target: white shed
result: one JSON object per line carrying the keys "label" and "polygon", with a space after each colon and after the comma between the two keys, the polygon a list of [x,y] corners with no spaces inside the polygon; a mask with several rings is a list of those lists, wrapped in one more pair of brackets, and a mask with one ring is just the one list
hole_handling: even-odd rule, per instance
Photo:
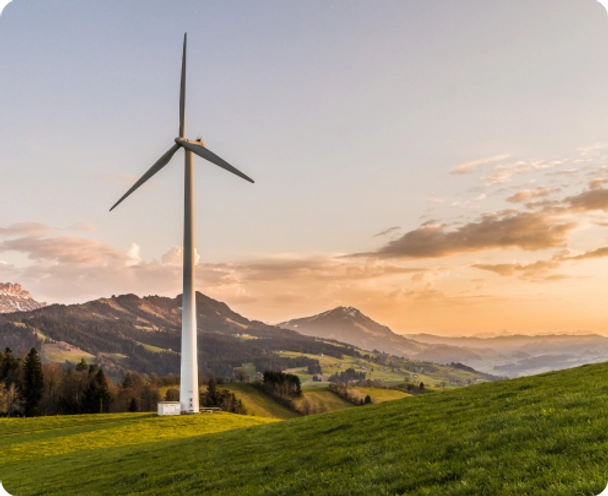
{"label": "white shed", "polygon": [[181,406],[179,401],[163,401],[158,403],[158,416],[176,415],[180,415],[181,411]]}

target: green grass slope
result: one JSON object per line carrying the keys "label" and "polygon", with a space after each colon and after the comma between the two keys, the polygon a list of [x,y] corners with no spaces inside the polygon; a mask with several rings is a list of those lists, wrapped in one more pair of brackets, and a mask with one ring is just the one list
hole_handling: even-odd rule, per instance
{"label": "green grass slope", "polygon": [[343,410],[347,408],[354,408],[354,405],[332,392],[326,389],[320,390],[314,390],[304,391],[300,397],[293,400],[296,407],[302,409],[305,402],[309,404],[312,409],[311,413],[333,412]]}
{"label": "green grass slope", "polygon": [[237,398],[241,400],[247,409],[249,414],[262,417],[270,417],[280,419],[288,419],[297,417],[300,415],[278,403],[275,399],[256,388],[252,384],[246,383],[231,383],[229,384],[222,384],[218,387],[222,389],[227,389],[234,393]]}
{"label": "green grass slope", "polygon": [[[98,446],[82,440],[65,452],[57,453],[36,447],[59,436],[62,444],[70,444],[69,431],[43,431],[45,419],[0,421],[1,451],[12,453],[0,461],[0,477],[8,492],[18,495],[51,494],[72,495],[102,494],[191,495],[206,494],[273,495],[310,494],[351,495],[468,495],[472,496],[529,495],[598,495],[608,482],[608,364],[600,364],[527,378],[491,383],[285,421],[179,439],[155,439],[147,434],[140,444]],[[118,415],[101,418],[100,434],[107,435],[113,421],[130,418]],[[226,414],[200,417],[201,424],[212,420],[257,419]]]}
{"label": "green grass slope", "polygon": [[373,403],[382,403],[387,401],[391,401],[408,397],[412,396],[411,395],[398,390],[377,388],[355,387],[354,391],[358,393],[360,398],[365,398],[365,396],[369,395]]}

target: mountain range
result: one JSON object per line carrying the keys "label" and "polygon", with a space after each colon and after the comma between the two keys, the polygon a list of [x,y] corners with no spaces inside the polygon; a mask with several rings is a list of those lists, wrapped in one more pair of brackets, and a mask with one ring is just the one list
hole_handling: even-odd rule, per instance
{"label": "mountain range", "polygon": [[595,334],[557,335],[503,335],[492,337],[446,337],[429,334],[399,334],[369,318],[353,307],[339,307],[308,317],[295,319],[277,324],[281,327],[319,338],[334,339],[365,349],[376,350],[420,361],[428,361],[442,364],[459,362],[485,373],[505,377],[519,377],[568,368],[584,364],[608,361],[608,338]]}
{"label": "mountain range", "polygon": [[[93,359],[112,375],[118,375],[123,369],[164,374],[179,372],[179,353],[181,346],[181,296],[174,298],[156,296],[140,297],[129,294],[73,305],[51,305],[29,311],[0,314],[0,346],[20,350],[36,347],[41,350],[44,359],[59,362],[67,361],[76,362],[82,358]],[[284,350],[300,353],[341,357],[345,354],[353,357],[361,354],[350,345],[330,343],[246,318],[232,311],[226,304],[196,293],[199,341],[205,344],[199,347],[199,366],[203,373],[209,370],[220,376],[230,376],[234,367],[239,367],[244,363],[253,363],[258,370],[300,367],[315,364],[316,360],[304,357],[298,358],[281,356],[276,353]]]}
{"label": "mountain range", "polygon": [[464,362],[479,358],[477,354],[465,348],[441,343],[431,344],[417,341],[395,333],[389,328],[371,319],[353,307],[338,307],[313,316],[295,319],[277,324],[282,328],[296,331],[301,334],[318,338],[331,339],[350,344],[364,350],[376,350],[393,355],[405,357],[415,360],[439,363]]}
{"label": "mountain range", "polygon": [[447,337],[428,334],[411,334],[408,338],[431,345],[443,345],[461,347],[471,351],[477,355],[466,361],[466,364],[478,370],[506,377],[518,377],[574,367],[585,364],[608,361],[608,338],[597,334],[577,334],[515,335],[488,337]]}
{"label": "mountain range", "polygon": [[[250,362],[259,370],[308,366],[316,362],[310,358],[280,356],[281,351],[313,355],[360,356],[368,351],[377,351],[418,361],[445,364],[457,362],[494,376],[516,377],[608,360],[608,339],[596,334],[476,337],[446,337],[429,334],[400,335],[365,315],[354,307],[339,307],[312,316],[290,320],[275,326],[248,319],[231,310],[226,304],[197,293],[198,334],[204,345],[200,347],[199,360],[201,372],[209,370],[220,376],[230,376],[234,368]],[[165,374],[179,371],[179,353],[181,345],[181,295],[174,298],[154,296],[141,298],[132,294],[100,299],[78,305],[48,305],[36,302],[19,284],[0,284],[0,301],[4,310],[0,315],[0,348],[8,346],[17,351],[34,346],[41,350],[45,359],[56,362],[94,360],[116,376],[124,369]]]}

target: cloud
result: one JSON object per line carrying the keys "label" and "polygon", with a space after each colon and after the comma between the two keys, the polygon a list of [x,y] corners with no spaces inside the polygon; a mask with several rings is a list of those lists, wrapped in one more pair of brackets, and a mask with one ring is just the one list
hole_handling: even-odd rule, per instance
{"label": "cloud", "polygon": [[581,211],[596,210],[608,211],[608,189],[596,187],[594,188],[583,192],[578,195],[567,198],[566,199],[572,209]]}
{"label": "cloud", "polygon": [[534,282],[548,281],[553,280],[566,278],[566,276],[551,273],[561,265],[560,260],[551,260],[547,261],[541,260],[527,264],[516,263],[506,264],[473,264],[472,267],[479,269],[493,272],[502,276],[510,276],[515,275],[522,279]]}
{"label": "cloud", "polygon": [[13,251],[26,254],[29,259],[39,261],[44,260],[50,262],[68,264],[110,264],[115,263],[119,264],[133,261],[133,253],[124,253],[101,242],[82,238],[62,236],[54,237],[25,236],[6,240],[0,244],[0,251]]}
{"label": "cloud", "polygon": [[510,181],[513,175],[526,173],[535,169],[532,166],[523,161],[520,161],[509,164],[500,164],[492,168],[492,175],[481,177],[480,180],[487,186],[491,186],[497,184],[501,184]]}
{"label": "cloud", "polygon": [[374,235],[373,237],[379,237],[384,236],[395,233],[395,232],[400,230],[402,228],[399,226],[394,226]]}
{"label": "cloud", "polygon": [[98,230],[94,224],[87,222],[80,222],[72,225],[66,228],[58,228],[35,222],[24,222],[13,224],[7,227],[0,227],[0,237],[31,236],[37,237],[48,236],[61,231],[81,231],[94,232]]}
{"label": "cloud", "polygon": [[[0,261],[0,278],[21,283],[37,300],[54,302],[73,303],[115,294],[134,293],[142,295],[155,294],[175,297],[182,290],[182,247],[174,246],[158,259],[145,260],[139,245],[132,242],[125,251],[96,240],[65,234],[65,229],[54,228],[37,223],[24,223],[0,228],[0,255],[4,252],[16,252],[25,256],[28,261],[27,265],[19,267]],[[292,305],[296,309],[316,301],[317,305],[337,304],[349,304],[385,296],[386,289],[382,281],[386,278],[396,281],[415,273],[424,273],[427,269],[423,267],[409,267],[373,256],[366,259],[343,256],[331,256],[301,257],[293,255],[279,255],[232,263],[196,264],[197,288],[212,297],[233,305],[260,304],[269,315],[284,312]],[[76,225],[73,229],[91,231],[87,225]]]}
{"label": "cloud", "polygon": [[586,252],[580,255],[572,256],[564,258],[564,260],[581,260],[606,257],[608,256],[608,247],[602,247],[600,248]]}
{"label": "cloud", "polygon": [[267,260],[257,260],[233,266],[240,271],[244,279],[251,281],[269,281],[284,280],[302,281],[313,279],[319,281],[342,281],[367,280],[390,276],[424,271],[426,269],[415,267],[406,267],[396,264],[390,263],[372,256],[363,262],[359,259],[349,260],[345,257],[334,258],[330,257],[317,257],[303,258],[295,257],[283,259],[279,258],[271,258]]}
{"label": "cloud", "polygon": [[377,256],[384,257],[433,258],[496,249],[519,248],[525,250],[537,250],[565,246],[568,233],[577,226],[577,222],[559,222],[553,214],[544,212],[523,212],[508,210],[503,212],[483,215],[480,220],[468,223],[449,231],[444,225],[422,226],[405,234],[401,237],[388,243],[376,252]]}
{"label": "cloud", "polygon": [[549,260],[541,260],[531,263],[524,264],[520,263],[486,264],[473,264],[472,267],[483,270],[490,271],[502,276],[516,276],[522,279],[534,282],[560,280],[570,277],[553,272],[562,267],[565,262],[608,257],[608,247],[603,247],[577,255],[571,255],[569,250],[563,250],[558,252]]}
{"label": "cloud", "polygon": [[503,160],[509,157],[509,155],[499,155],[501,156],[496,156],[477,160],[464,163],[454,167],[448,171],[448,174],[456,175],[460,175],[469,174],[474,172],[483,166],[491,163]]}
{"label": "cloud", "polygon": [[569,168],[571,169],[560,170],[562,171],[557,171],[549,173],[549,175],[559,176],[563,175],[566,176],[572,176],[578,174],[578,169],[574,168]]}
{"label": "cloud", "polygon": [[45,236],[54,233],[56,229],[40,223],[32,222],[25,222],[13,224],[5,228],[0,227],[0,236],[6,237],[23,235],[40,236]]}
{"label": "cloud", "polygon": [[519,203],[526,202],[533,198],[544,197],[550,194],[555,188],[545,187],[544,188],[528,189],[524,189],[513,195],[506,200],[513,203]]}
{"label": "cloud", "polygon": [[490,175],[481,177],[480,180],[486,186],[491,186],[508,182],[510,182],[513,176],[555,167],[563,163],[560,161],[553,161],[549,162],[542,160],[532,162],[520,161],[507,164],[499,164],[493,167]]}
{"label": "cloud", "polygon": [[[173,246],[169,251],[161,256],[161,263],[171,265],[179,266],[181,267],[183,263],[183,246]],[[196,265],[200,260],[200,256],[195,247],[194,256],[194,261]]]}
{"label": "cloud", "polygon": [[[590,156],[588,155],[596,156],[599,152],[608,148],[608,144],[598,143],[590,146],[584,147],[579,147],[578,150],[581,156]],[[605,6],[606,4],[603,2],[599,2]]]}
{"label": "cloud", "polygon": [[590,189],[597,189],[601,187],[604,184],[608,182],[608,179],[604,178],[595,178],[590,181],[589,185]]}

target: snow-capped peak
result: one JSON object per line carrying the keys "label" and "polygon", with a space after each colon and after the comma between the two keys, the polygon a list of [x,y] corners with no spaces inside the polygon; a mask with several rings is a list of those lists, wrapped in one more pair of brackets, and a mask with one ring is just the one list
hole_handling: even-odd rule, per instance
{"label": "snow-capped peak", "polygon": [[0,313],[4,313],[26,311],[34,310],[46,306],[46,303],[39,303],[32,298],[29,292],[24,290],[19,284],[5,283],[0,283]]}

